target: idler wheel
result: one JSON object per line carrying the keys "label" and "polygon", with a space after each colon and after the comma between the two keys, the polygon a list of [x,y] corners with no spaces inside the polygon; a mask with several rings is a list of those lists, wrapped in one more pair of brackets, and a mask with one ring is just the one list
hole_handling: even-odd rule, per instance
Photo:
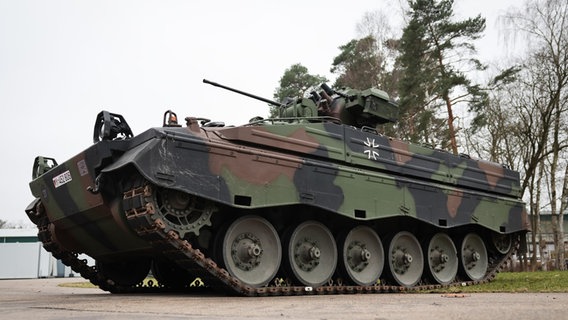
{"label": "idler wheel", "polygon": [[499,253],[503,254],[507,254],[511,248],[512,244],[512,236],[508,234],[506,234],[492,233],[492,242],[494,246],[494,247]]}

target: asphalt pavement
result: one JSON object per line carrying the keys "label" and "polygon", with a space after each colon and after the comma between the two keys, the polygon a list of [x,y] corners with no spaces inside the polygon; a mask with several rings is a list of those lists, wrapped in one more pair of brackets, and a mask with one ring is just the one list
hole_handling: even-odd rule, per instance
{"label": "asphalt pavement", "polygon": [[414,293],[392,294],[361,294],[326,296],[298,296],[247,298],[208,294],[204,295],[185,294],[110,294],[98,289],[86,288],[63,287],[59,284],[71,282],[85,282],[80,278],[52,278],[48,279],[16,280],[0,280],[0,319],[141,319],[307,319],[412,319],[431,320],[450,319],[474,319],[478,320],[499,319],[503,320],[540,319],[568,319],[568,293],[486,293],[464,294]]}

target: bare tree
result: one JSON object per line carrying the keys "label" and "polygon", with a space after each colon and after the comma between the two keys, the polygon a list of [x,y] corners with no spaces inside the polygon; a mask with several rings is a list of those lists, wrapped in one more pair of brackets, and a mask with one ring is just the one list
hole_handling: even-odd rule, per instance
{"label": "bare tree", "polygon": [[[568,3],[564,0],[549,0],[541,1],[531,0],[526,2],[522,9],[510,12],[505,17],[505,21],[517,31],[526,36],[529,49],[525,65],[527,69],[526,78],[522,80],[524,88],[530,89],[529,94],[532,101],[531,109],[525,110],[528,117],[536,116],[539,118],[525,120],[538,121],[539,127],[528,126],[526,130],[536,131],[528,141],[531,155],[525,165],[525,177],[530,177],[534,174],[539,162],[548,160],[548,167],[550,198],[549,204],[552,216],[553,235],[555,250],[556,268],[565,269],[564,248],[563,214],[565,207],[565,200],[557,196],[558,181],[567,178],[566,173],[559,175],[561,164],[561,153],[568,145],[567,126],[564,114],[568,111]],[[530,180],[525,178],[523,189],[527,186]]]}

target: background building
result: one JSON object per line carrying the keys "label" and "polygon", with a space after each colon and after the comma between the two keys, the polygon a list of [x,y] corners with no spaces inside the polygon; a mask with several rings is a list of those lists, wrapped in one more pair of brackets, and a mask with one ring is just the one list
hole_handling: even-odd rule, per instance
{"label": "background building", "polygon": [[[553,237],[552,218],[550,211],[542,211],[540,215],[540,220],[539,229],[536,233],[537,245],[540,246],[540,250],[537,249],[536,254],[539,265],[539,269],[543,269],[548,270],[553,269],[553,264],[550,262],[557,257],[555,257],[555,250]],[[529,257],[532,256],[534,249],[531,243],[531,233],[526,234],[529,247]],[[566,249],[568,242],[568,236],[565,231],[564,236],[564,250],[566,253]],[[564,218],[563,225],[563,230],[566,231],[568,227],[568,222],[566,218]]]}
{"label": "background building", "polygon": [[[48,252],[43,247],[37,236],[37,229],[0,229],[0,279],[33,278],[56,277],[65,277],[74,276],[72,270],[60,261],[56,259]],[[90,265],[94,264],[94,260],[88,257],[81,257],[87,259]]]}

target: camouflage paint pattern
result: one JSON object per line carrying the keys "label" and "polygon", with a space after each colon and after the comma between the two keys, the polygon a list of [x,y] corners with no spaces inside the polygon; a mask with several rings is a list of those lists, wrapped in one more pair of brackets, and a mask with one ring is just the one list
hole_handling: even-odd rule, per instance
{"label": "camouflage paint pattern", "polygon": [[[150,250],[148,245],[137,238],[125,225],[117,199],[107,196],[105,190],[114,190],[122,171],[135,169],[151,182],[159,186],[179,190],[229,206],[252,209],[304,204],[307,211],[315,207],[359,221],[379,221],[384,218],[401,216],[412,217],[439,227],[446,228],[475,224],[500,233],[511,233],[527,229],[527,220],[524,205],[520,199],[519,174],[495,163],[455,156],[446,152],[411,144],[356,128],[331,122],[277,123],[268,122],[245,126],[213,128],[200,127],[196,121],[187,117],[187,127],[153,128],[128,140],[99,142],[30,183],[33,195],[41,199],[50,220],[54,224],[59,242],[65,244],[68,250],[84,252],[95,257],[132,251]],[[86,191],[96,186],[96,177],[104,191],[97,194]]]}
{"label": "camouflage paint pattern", "polygon": [[30,183],[30,187],[34,196],[40,198],[48,216],[54,227],[53,234],[58,242],[68,250],[74,252],[83,252],[95,257],[112,252],[119,254],[124,251],[129,251],[133,248],[140,250],[149,249],[148,244],[142,241],[137,237],[124,225],[118,205],[118,198],[107,202],[101,194],[96,194],[87,191],[88,187],[93,187],[96,175],[93,168],[100,166],[100,161],[105,158],[110,157],[112,148],[106,140],[87,149],[64,163],[59,165]]}

